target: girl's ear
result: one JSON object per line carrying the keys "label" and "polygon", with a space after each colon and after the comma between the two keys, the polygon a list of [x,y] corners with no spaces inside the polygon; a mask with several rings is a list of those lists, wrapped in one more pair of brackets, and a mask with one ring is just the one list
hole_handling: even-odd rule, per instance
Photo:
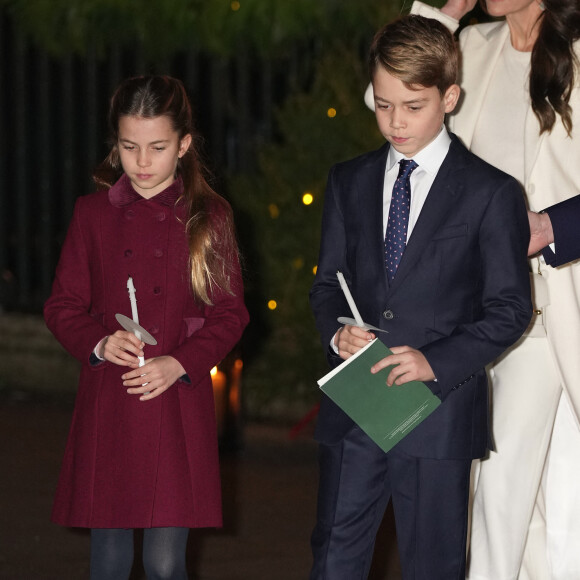
{"label": "girl's ear", "polygon": [[178,158],[181,158],[188,151],[192,141],[192,137],[191,134],[186,134],[181,140],[179,146]]}

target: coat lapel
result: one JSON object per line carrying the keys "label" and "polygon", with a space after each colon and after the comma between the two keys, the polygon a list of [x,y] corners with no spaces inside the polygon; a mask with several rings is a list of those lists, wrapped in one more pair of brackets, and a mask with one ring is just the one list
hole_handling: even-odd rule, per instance
{"label": "coat lapel", "polygon": [[367,169],[361,172],[361,178],[357,185],[357,205],[361,213],[360,218],[363,232],[367,239],[370,255],[370,264],[380,264],[384,271],[384,278],[386,283],[386,271],[384,267],[384,241],[383,220],[383,194],[387,155],[389,147],[388,143],[377,151],[377,155],[370,160]]}
{"label": "coat lapel", "polygon": [[452,136],[452,142],[448,153],[429,192],[404,252],[395,277],[391,284],[390,291],[395,291],[404,281],[406,277],[413,269],[423,254],[426,246],[430,243],[441,224],[452,210],[457,198],[461,194],[463,186],[458,179],[458,171],[464,168],[468,159],[466,149]]}
{"label": "coat lapel", "polygon": [[456,111],[449,116],[448,123],[450,130],[458,135],[466,146],[470,149],[478,118],[486,95],[488,86],[505,43],[509,35],[509,29],[505,23],[496,23],[483,30],[474,27],[468,32],[474,37],[470,39],[469,61],[463,63],[460,84],[465,93],[469,93],[469,107],[463,106],[464,99],[462,98]]}

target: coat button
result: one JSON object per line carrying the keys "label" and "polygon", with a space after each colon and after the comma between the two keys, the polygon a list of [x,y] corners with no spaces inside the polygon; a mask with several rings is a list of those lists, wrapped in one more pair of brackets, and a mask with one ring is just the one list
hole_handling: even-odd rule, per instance
{"label": "coat button", "polygon": [[155,258],[161,258],[163,255],[163,250],[161,249],[155,249],[153,253]]}
{"label": "coat button", "polygon": [[388,309],[383,312],[383,317],[387,320],[392,320],[394,317],[394,313],[391,311],[393,310]]}
{"label": "coat button", "polygon": [[155,326],[152,326],[149,330],[150,334],[154,335],[159,333],[159,327]]}
{"label": "coat button", "polygon": [[129,249],[127,249],[126,251],[125,249],[124,256],[127,258],[129,258],[133,256],[133,251]]}
{"label": "coat button", "polygon": [[124,215],[127,220],[131,220],[134,219],[135,215],[135,212],[132,210],[127,210]]}
{"label": "coat button", "polygon": [[154,286],[153,292],[155,295],[159,295],[161,292],[161,287],[157,286],[155,288]]}
{"label": "coat button", "polygon": [[157,220],[161,222],[165,220],[166,218],[166,214],[164,213],[159,213],[157,216]]}

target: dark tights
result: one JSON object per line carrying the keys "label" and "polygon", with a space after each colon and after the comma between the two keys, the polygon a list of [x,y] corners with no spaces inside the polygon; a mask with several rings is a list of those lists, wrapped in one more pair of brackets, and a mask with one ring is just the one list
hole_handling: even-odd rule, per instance
{"label": "dark tights", "polygon": [[[187,580],[185,556],[189,528],[166,527],[166,528],[150,528],[144,530],[143,549],[143,564],[148,580]],[[128,580],[133,562],[134,553],[132,529],[91,529],[91,551],[90,574],[91,580]]]}

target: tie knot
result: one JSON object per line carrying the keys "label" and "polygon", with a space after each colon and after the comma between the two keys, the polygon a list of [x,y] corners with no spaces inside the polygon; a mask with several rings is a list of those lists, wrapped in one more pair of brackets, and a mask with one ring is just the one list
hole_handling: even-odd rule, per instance
{"label": "tie knot", "polygon": [[398,178],[406,178],[419,166],[413,159],[401,159],[399,163],[400,163],[399,173],[398,174]]}

